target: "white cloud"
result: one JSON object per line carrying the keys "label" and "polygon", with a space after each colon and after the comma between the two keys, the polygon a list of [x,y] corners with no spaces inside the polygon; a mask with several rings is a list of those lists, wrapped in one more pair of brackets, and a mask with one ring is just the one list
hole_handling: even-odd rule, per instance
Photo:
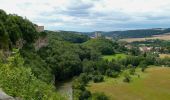
{"label": "white cloud", "polygon": [[170,6],[170,0],[28,0],[0,0],[0,9],[4,9],[6,12],[10,13],[14,13],[24,17],[26,16],[27,18],[36,23],[43,25],[48,29],[53,29],[55,30],[60,28],[66,30],[90,31],[97,30],[105,30],[126,29],[134,27],[135,28],[161,27],[170,27],[168,24],[170,21],[170,12],[169,14]]}

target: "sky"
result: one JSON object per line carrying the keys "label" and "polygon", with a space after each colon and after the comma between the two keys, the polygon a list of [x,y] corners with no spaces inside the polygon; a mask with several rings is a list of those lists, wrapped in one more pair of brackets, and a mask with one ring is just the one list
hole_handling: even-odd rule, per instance
{"label": "sky", "polygon": [[56,30],[77,31],[83,32],[98,31],[105,31],[126,30],[135,29],[158,28],[166,28],[170,27],[170,0],[0,0],[0,9],[6,10],[5,11],[9,14],[17,14],[17,15],[25,17],[34,23],[45,26],[46,31],[47,30]]}

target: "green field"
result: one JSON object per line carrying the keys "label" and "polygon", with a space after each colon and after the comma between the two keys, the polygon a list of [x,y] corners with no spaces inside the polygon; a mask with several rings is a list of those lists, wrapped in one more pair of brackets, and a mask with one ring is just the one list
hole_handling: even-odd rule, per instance
{"label": "green field", "polygon": [[98,83],[95,83],[91,82],[88,86],[87,88],[93,93],[96,92],[103,92],[112,100],[170,100],[170,68],[164,67],[151,67],[153,68],[148,68],[145,73],[138,73],[140,74],[140,78],[138,78],[134,76],[132,81],[129,83],[124,83],[121,78],[115,79],[111,78],[107,78],[106,77],[105,82]]}
{"label": "green field", "polygon": [[118,59],[122,59],[126,57],[128,55],[124,54],[116,54],[112,55],[105,55],[104,54],[103,59],[109,60],[107,61],[111,61],[112,59],[117,60]]}

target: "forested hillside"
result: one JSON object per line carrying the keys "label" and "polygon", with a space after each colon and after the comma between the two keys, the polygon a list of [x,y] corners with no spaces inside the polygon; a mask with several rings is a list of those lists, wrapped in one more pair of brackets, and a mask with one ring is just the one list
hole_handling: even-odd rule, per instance
{"label": "forested hillside", "polygon": [[[16,15],[7,14],[2,10],[0,10],[0,77],[1,75],[0,82],[0,88],[4,91],[9,95],[14,97],[18,97],[25,100],[42,100],[53,99],[51,100],[65,99],[57,93],[55,92],[55,88],[52,83],[51,81],[52,77],[52,75],[46,64],[37,54],[34,49],[34,48],[33,44],[40,35],[39,34],[35,29],[35,27],[33,23],[32,23],[28,20]],[[27,63],[29,61],[32,63]],[[5,53],[8,52],[8,54]],[[29,52],[26,51],[28,50]]]}
{"label": "forested hillside", "polygon": [[37,37],[38,34],[37,33],[35,29],[35,27],[33,23],[28,20],[14,14],[8,14],[10,15],[6,14],[3,10],[0,10],[0,37],[1,35],[0,40],[0,48],[3,49],[13,49],[11,48],[15,45],[16,47],[17,42],[20,43],[20,42],[23,43],[30,43],[34,42],[34,41]]}
{"label": "forested hillside", "polygon": [[[107,36],[115,38],[139,38],[150,37],[154,35],[159,35],[163,34],[168,33],[170,32],[170,28],[158,28],[154,29],[143,29],[133,30],[119,31],[113,31],[105,32],[101,31],[101,33],[100,31],[97,33],[100,33],[104,36]],[[90,36],[94,36],[95,32],[91,32],[87,33],[83,33],[88,35]]]}

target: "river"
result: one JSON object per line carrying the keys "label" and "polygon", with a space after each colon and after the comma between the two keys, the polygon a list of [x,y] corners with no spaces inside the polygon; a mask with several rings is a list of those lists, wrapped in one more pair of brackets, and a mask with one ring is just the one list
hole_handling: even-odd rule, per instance
{"label": "river", "polygon": [[66,96],[67,99],[68,97],[68,100],[73,100],[73,92],[72,85],[72,81],[67,81],[63,82],[59,82],[59,84],[57,84],[56,88],[57,86],[56,90],[57,88],[57,93],[58,91],[61,95]]}

